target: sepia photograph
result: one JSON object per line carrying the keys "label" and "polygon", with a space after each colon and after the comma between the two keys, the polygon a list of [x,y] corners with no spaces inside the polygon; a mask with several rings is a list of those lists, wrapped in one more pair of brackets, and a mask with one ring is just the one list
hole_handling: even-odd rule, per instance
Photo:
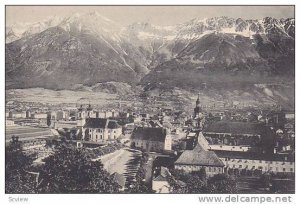
{"label": "sepia photograph", "polygon": [[295,5],[5,5],[5,139],[5,194],[228,194],[295,194]]}

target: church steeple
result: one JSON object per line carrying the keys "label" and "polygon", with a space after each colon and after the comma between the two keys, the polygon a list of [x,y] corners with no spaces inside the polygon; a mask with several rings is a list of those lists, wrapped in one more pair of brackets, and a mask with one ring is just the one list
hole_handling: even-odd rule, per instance
{"label": "church steeple", "polygon": [[198,97],[196,101],[196,106],[197,108],[200,104],[200,94],[198,92]]}
{"label": "church steeple", "polygon": [[196,107],[194,109],[194,118],[198,117],[201,110],[200,103],[200,94],[198,94],[198,97],[196,101]]}

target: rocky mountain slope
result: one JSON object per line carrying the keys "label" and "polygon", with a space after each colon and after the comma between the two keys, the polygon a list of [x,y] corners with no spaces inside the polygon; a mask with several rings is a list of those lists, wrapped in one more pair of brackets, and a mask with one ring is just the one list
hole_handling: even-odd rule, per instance
{"label": "rocky mountain slope", "polygon": [[[38,23],[22,25],[14,25],[6,27],[6,88],[28,88],[39,87],[51,89],[80,89],[79,83],[88,89],[102,89],[106,92],[119,93],[123,91],[129,94],[131,85],[141,84],[146,92],[157,89],[164,90],[170,90],[176,87],[194,92],[202,91],[204,86],[214,90],[233,91],[237,89],[243,91],[253,88],[256,84],[287,84],[293,90],[295,63],[294,48],[295,38],[295,24],[294,19],[276,19],[268,17],[258,20],[249,20],[220,17],[205,19],[193,19],[187,22],[170,26],[155,26],[148,23],[136,23],[123,27],[96,12],[81,14],[76,14],[62,19],[54,18]],[[279,87],[276,96],[282,95]],[[280,99],[284,100],[285,96]]]}

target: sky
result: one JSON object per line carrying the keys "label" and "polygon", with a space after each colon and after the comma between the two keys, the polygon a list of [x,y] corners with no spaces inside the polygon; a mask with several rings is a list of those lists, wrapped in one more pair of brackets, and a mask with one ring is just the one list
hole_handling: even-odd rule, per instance
{"label": "sky", "polygon": [[76,13],[83,13],[95,11],[99,12],[102,15],[124,26],[129,25],[135,22],[147,22],[158,26],[169,25],[185,22],[194,18],[200,18],[200,19],[213,17],[224,16],[247,19],[261,19],[267,16],[277,18],[287,18],[294,17],[294,6],[6,6],[6,24],[10,25],[13,23],[19,23],[36,22],[41,21],[51,16],[66,17]]}

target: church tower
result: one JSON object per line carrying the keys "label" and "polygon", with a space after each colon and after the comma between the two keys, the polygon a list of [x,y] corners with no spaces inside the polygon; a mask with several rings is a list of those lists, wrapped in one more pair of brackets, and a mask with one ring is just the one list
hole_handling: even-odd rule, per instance
{"label": "church tower", "polygon": [[200,101],[200,94],[198,94],[198,97],[196,103],[196,107],[194,109],[194,118],[198,118],[200,115],[201,110]]}
{"label": "church tower", "polygon": [[80,105],[79,109],[78,107],[77,120],[77,125],[78,127],[82,127],[85,123],[86,116],[86,112],[82,105]]}
{"label": "church tower", "polygon": [[87,108],[87,117],[91,118],[93,114],[93,107],[92,109],[91,104],[89,104]]}

